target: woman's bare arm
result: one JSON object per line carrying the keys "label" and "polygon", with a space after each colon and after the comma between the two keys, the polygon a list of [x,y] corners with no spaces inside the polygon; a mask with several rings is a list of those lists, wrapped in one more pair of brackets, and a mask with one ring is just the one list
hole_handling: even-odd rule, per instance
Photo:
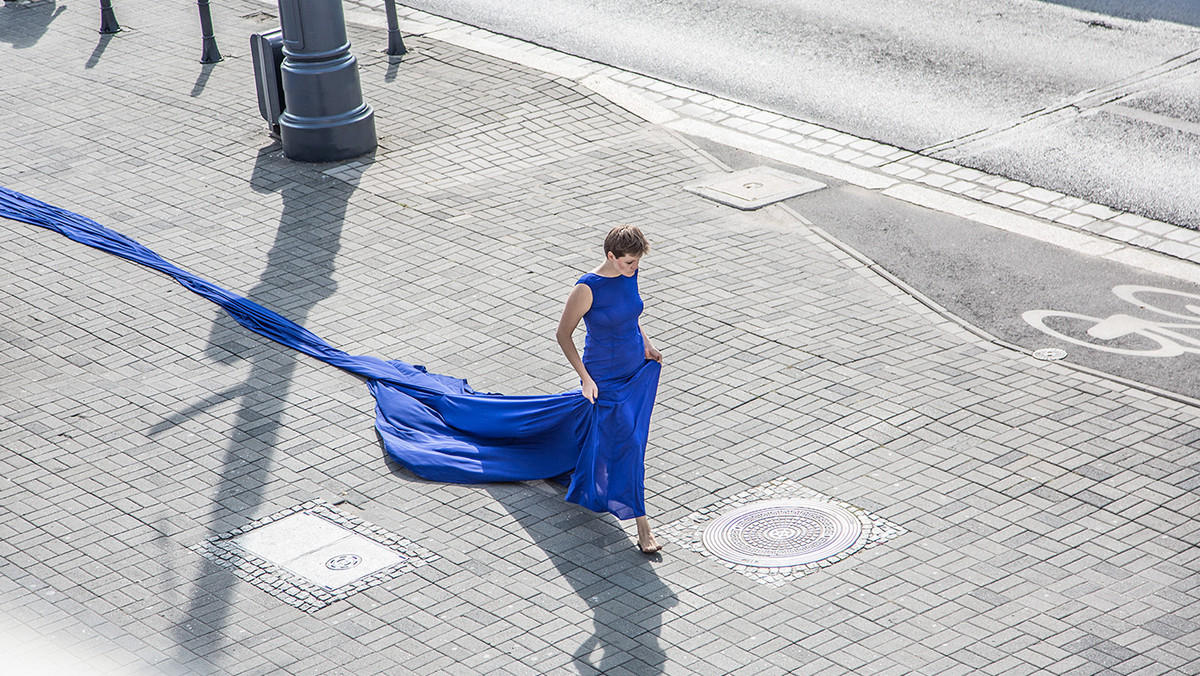
{"label": "woman's bare arm", "polygon": [[584,314],[590,309],[592,301],[592,290],[585,284],[577,284],[572,290],[566,302],[556,333],[556,339],[565,356],[580,377],[583,397],[594,403],[598,395],[598,388],[583,363],[573,339],[573,334]]}

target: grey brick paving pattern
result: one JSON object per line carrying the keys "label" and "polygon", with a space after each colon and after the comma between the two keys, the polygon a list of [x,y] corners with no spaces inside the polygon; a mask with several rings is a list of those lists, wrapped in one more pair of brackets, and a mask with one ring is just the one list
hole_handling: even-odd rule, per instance
{"label": "grey brick paving pattern", "polygon": [[[1196,410],[997,348],[936,317],[781,211],[739,214],[682,191],[682,184],[720,169],[688,145],[572,83],[415,36],[403,64],[386,64],[378,31],[351,30],[367,98],[376,107],[384,149],[365,165],[303,166],[287,162],[263,132],[242,37],[265,27],[248,2],[213,3],[225,63],[201,67],[193,7],[129,1],[117,6],[127,33],[101,41],[91,12],[69,6],[31,47],[0,46],[0,94],[21,93],[19,110],[5,106],[0,183],[99,219],[198,273],[292,317],[350,352],[403,358],[505,392],[554,392],[573,386],[551,337],[567,286],[594,261],[596,239],[614,222],[644,223],[656,244],[642,275],[648,328],[668,357],[648,460],[649,507],[662,524],[780,477],[878,514],[910,532],[782,587],[761,584],[678,547],[646,560],[617,522],[561,502],[561,489],[545,484],[460,486],[423,482],[384,461],[371,426],[372,402],[362,382],[237,329],[210,305],[155,274],[19,223],[0,227],[4,360],[0,365],[0,615],[24,650],[76,655],[104,673],[907,673],[1195,673],[1199,671]],[[440,560],[309,615],[287,606],[187,548],[308,499],[325,499],[441,554]],[[5,36],[35,30],[33,10],[5,6]]]}

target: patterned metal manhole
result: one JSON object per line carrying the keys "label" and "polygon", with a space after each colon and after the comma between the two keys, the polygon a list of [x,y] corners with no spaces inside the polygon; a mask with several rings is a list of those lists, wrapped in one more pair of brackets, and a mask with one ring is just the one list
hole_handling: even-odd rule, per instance
{"label": "patterned metal manhole", "polygon": [[[729,569],[760,583],[777,585],[786,584],[907,533],[903,527],[856,505],[832,498],[807,488],[790,479],[779,478],[724,498],[687,516],[662,526],[655,531],[667,542],[719,562]],[[765,506],[778,506],[815,508],[822,519],[814,519],[811,510],[801,514],[815,521],[827,519],[835,524],[841,522],[847,529],[845,537],[856,528],[844,520],[848,512],[861,526],[860,536],[839,552],[835,552],[841,545],[830,541],[816,542],[822,536],[804,535],[803,521],[784,514],[774,521],[767,519],[751,528],[741,527],[739,532],[747,534],[734,539],[734,546],[722,545],[716,530],[708,532],[713,523],[724,518],[735,519],[735,514],[760,509]],[[751,564],[730,560],[730,550],[746,547],[745,540],[766,540],[768,553],[785,553],[783,558],[765,556],[760,550],[752,553]],[[794,545],[799,541],[818,547],[807,557],[808,563],[790,565],[789,557],[801,554]],[[714,548],[722,550],[719,556]]]}
{"label": "patterned metal manhole", "polygon": [[1055,361],[1063,359],[1068,355],[1064,350],[1057,348],[1043,348],[1035,351],[1031,354],[1034,358],[1043,361]]}
{"label": "patterned metal manhole", "polygon": [[737,564],[760,567],[784,567],[804,565],[851,553],[862,547],[871,523],[864,524],[860,516],[841,506],[828,502],[806,499],[786,499],[755,502],[727,513],[712,521],[703,534],[703,545],[716,557]]}

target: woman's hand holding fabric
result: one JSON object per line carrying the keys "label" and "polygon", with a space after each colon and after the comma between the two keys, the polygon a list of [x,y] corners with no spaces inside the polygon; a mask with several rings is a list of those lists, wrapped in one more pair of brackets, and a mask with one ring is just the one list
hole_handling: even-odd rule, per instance
{"label": "woman's hand holding fabric", "polygon": [[594,380],[588,378],[582,381],[582,394],[589,402],[594,403],[598,397],[598,387]]}

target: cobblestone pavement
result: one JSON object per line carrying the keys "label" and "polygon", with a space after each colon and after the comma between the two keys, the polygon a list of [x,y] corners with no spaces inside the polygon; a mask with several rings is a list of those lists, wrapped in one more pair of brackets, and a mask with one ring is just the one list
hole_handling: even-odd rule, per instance
{"label": "cobblestone pavement", "polygon": [[[1194,674],[1200,671],[1198,410],[984,342],[902,293],[784,209],[737,212],[681,190],[684,184],[723,169],[668,130],[626,112],[580,84],[429,37],[407,36],[411,55],[389,65],[379,29],[351,28],[366,97],[375,107],[382,147],[370,160],[303,166],[284,159],[258,116],[245,37],[272,25],[257,3],[217,0],[212,5],[224,63],[202,67],[195,6],[130,0],[116,3],[124,33],[98,37],[98,12],[44,3],[0,6],[0,92],[4,99],[0,184],[91,216],[198,274],[282,313],[350,352],[400,358],[507,393],[550,393],[574,386],[551,336],[568,286],[599,257],[596,241],[614,222],[642,223],[656,245],[642,269],[648,328],[667,358],[648,454],[648,506],[663,531],[780,480],[870,511],[907,532],[786,584],[755,580],[681,545],[650,559],[636,552],[627,525],[567,504],[552,484],[462,486],[423,482],[386,461],[372,429],[372,401],[362,381],[241,330],[212,306],[159,275],[14,221],[0,227],[0,416],[0,619],[7,663],[52,664],[64,673],[290,673]],[[427,563],[317,610],[299,608],[197,551],[210,539],[316,500],[416,544]]]}

